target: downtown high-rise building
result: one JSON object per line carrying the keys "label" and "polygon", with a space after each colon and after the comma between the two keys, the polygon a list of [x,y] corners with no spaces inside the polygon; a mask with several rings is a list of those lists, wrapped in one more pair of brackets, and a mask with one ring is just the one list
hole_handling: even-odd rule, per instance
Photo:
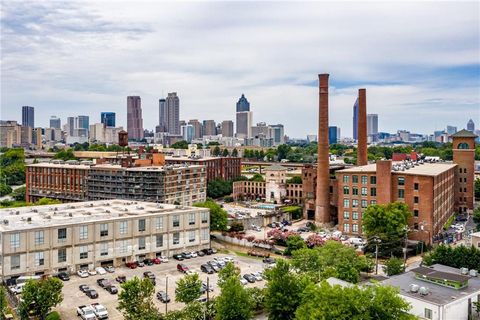
{"label": "downtown high-rise building", "polygon": [[74,130],[76,126],[75,121],[75,117],[67,117],[67,131],[69,136],[73,136],[74,134]]}
{"label": "downtown high-rise building", "polygon": [[22,126],[27,126],[33,129],[34,127],[34,107],[28,106],[22,106]]}
{"label": "downtown high-rise building", "polygon": [[472,119],[470,119],[467,124],[467,130],[471,132],[475,132],[475,124]]}
{"label": "downtown high-rise building", "polygon": [[252,135],[251,130],[252,132],[252,125],[253,119],[252,112],[250,111],[244,111],[242,112],[237,112],[236,115],[236,134],[237,138],[250,138]]}
{"label": "downtown high-rise building", "polygon": [[457,128],[458,127],[454,126],[447,125],[446,130],[447,135],[449,136],[455,134],[457,132]]}
{"label": "downtown high-rise building", "polygon": [[234,133],[234,125],[233,121],[229,120],[226,120],[222,121],[222,130],[221,132],[223,137],[233,137]]}
{"label": "downtown high-rise building", "polygon": [[236,105],[236,112],[239,112],[250,111],[250,104],[244,95],[245,94],[242,94],[238,101]]}
{"label": "downtown high-rise building", "polygon": [[358,139],[358,101],[358,97],[353,106],[353,139],[356,140]]}
{"label": "downtown high-rise building", "polygon": [[198,119],[192,119],[188,121],[188,125],[192,125],[194,129],[194,139],[199,139],[203,137],[203,126]]}
{"label": "downtown high-rise building", "polygon": [[214,120],[204,120],[203,123],[203,135],[206,136],[212,136],[216,135],[216,125]]}
{"label": "downtown high-rise building", "polygon": [[176,92],[171,92],[173,93],[168,93],[167,98],[162,101],[164,99],[160,99],[159,104],[160,113],[159,124],[160,126],[165,127],[165,131],[172,135],[180,135],[181,133],[180,129],[179,108],[179,98]]}
{"label": "downtown high-rise building", "polygon": [[116,125],[116,116],[115,112],[101,112],[101,123],[106,127],[115,127]]}
{"label": "downtown high-rise building", "polygon": [[367,114],[367,135],[370,136],[376,136],[378,133],[378,114]]}
{"label": "downtown high-rise building", "polygon": [[61,129],[61,119],[55,116],[51,116],[49,126],[49,128],[60,129]]}
{"label": "downtown high-rise building", "polygon": [[195,130],[193,126],[188,124],[181,126],[181,133],[183,140],[184,140],[189,143],[191,143],[194,138]]}
{"label": "downtown high-rise building", "polygon": [[336,126],[329,126],[328,129],[329,135],[328,140],[330,145],[338,143],[340,137],[338,133],[340,128],[339,128]]}
{"label": "downtown high-rise building", "polygon": [[140,96],[127,96],[127,126],[128,138],[132,140],[139,140],[143,139],[144,132],[143,127],[143,122],[141,104],[141,100]]}
{"label": "downtown high-rise building", "polygon": [[159,100],[159,123],[156,130],[158,132],[168,132],[167,126],[167,122],[168,116],[166,105],[166,99],[162,98],[160,99]]}
{"label": "downtown high-rise building", "polygon": [[76,129],[84,129],[88,131],[89,127],[89,116],[82,115],[78,115],[80,116],[76,117],[76,121],[77,125],[76,124]]}

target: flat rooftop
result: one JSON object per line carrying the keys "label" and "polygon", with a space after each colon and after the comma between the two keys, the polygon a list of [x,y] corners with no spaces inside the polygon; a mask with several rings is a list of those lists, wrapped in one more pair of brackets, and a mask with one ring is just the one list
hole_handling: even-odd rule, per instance
{"label": "flat rooftop", "polygon": [[[416,279],[414,271],[409,271],[409,272],[395,276],[381,282],[384,285],[390,285],[399,288],[401,295],[424,301],[438,305],[445,305],[463,297],[475,293],[480,294],[480,276],[474,277],[468,276],[468,286],[461,289],[457,289],[441,286],[437,284]],[[448,273],[452,275],[452,277],[459,276],[464,277],[461,273],[460,269],[450,267],[438,264],[434,264],[430,269],[439,273]],[[429,293],[426,295],[410,292],[410,284],[415,284],[421,287],[425,287],[429,289]]]}
{"label": "flat rooftop", "polygon": [[40,206],[34,206],[0,209],[0,232],[34,229],[44,227],[59,226],[110,220],[119,220],[135,216],[145,216],[152,215],[190,212],[193,210],[209,210],[202,208],[172,205],[170,204],[159,204],[151,202],[122,200],[104,200]]}
{"label": "flat rooftop", "polygon": [[[450,162],[434,163],[425,163],[416,165],[403,171],[399,170],[395,171],[393,168],[394,165],[399,165],[403,162],[392,162],[392,169],[391,173],[396,173],[402,175],[415,175],[432,176],[436,176],[441,174],[457,166],[456,164]],[[356,166],[349,168],[336,171],[342,173],[376,173],[376,163],[360,166]]]}
{"label": "flat rooftop", "polygon": [[29,167],[38,167],[57,168],[61,168],[80,169],[88,169],[94,164],[91,162],[73,162],[69,163],[61,161],[53,161],[49,162],[42,162],[26,165]]}
{"label": "flat rooftop", "polygon": [[192,161],[206,161],[211,160],[220,159],[223,157],[204,156],[206,157],[192,157],[194,158],[187,156],[177,156],[167,155],[169,156],[165,156],[165,160],[173,160]]}
{"label": "flat rooftop", "polygon": [[186,168],[203,168],[206,166],[198,164],[192,165],[178,164],[174,164],[162,166],[150,166],[128,167],[122,167],[121,165],[109,164],[100,164],[98,165],[92,166],[92,169],[123,169],[129,171],[158,171],[171,170]]}

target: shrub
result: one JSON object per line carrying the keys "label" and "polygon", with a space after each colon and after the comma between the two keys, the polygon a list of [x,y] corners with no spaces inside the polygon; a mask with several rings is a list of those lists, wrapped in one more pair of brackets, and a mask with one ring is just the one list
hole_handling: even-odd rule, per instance
{"label": "shrub", "polygon": [[52,311],[50,314],[49,313],[45,319],[46,320],[61,320],[61,318],[58,312],[56,311]]}
{"label": "shrub", "polygon": [[400,259],[395,257],[393,257],[386,261],[384,268],[383,266],[383,268],[384,272],[389,276],[396,275],[402,273],[404,269],[403,262],[404,261]]}
{"label": "shrub", "polygon": [[2,183],[1,185],[0,183],[0,196],[3,196],[11,193],[12,192],[12,188],[11,187],[7,185]]}

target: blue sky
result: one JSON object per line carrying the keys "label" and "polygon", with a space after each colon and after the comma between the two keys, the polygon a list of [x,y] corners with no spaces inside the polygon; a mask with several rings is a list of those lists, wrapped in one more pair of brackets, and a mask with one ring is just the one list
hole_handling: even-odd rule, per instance
{"label": "blue sky", "polygon": [[316,123],[318,102],[317,73],[330,73],[330,123],[341,127],[343,136],[352,136],[352,108],[358,88],[367,87],[367,112],[379,114],[379,130],[391,132],[401,128],[426,134],[452,124],[462,129],[471,117],[480,128],[480,2],[304,2],[132,2],[98,1],[94,2],[26,1],[2,2],[1,37],[1,119],[21,119],[21,105],[35,106],[37,126],[47,126],[51,115],[60,116],[64,123],[68,115],[89,114],[91,123],[99,122],[101,110],[117,112],[117,123],[126,126],[126,95],[141,95],[145,127],[153,129],[158,121],[158,99],[174,90],[180,95],[181,119],[212,119],[219,121],[234,118],[235,104],[242,92],[250,100],[255,122],[283,123],[289,137],[301,137],[317,131]]}

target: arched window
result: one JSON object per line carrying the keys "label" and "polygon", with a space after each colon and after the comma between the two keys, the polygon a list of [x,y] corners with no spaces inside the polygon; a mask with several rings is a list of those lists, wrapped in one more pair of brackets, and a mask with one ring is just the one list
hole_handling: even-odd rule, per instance
{"label": "arched window", "polygon": [[458,149],[469,149],[469,145],[467,143],[463,142],[458,144]]}

